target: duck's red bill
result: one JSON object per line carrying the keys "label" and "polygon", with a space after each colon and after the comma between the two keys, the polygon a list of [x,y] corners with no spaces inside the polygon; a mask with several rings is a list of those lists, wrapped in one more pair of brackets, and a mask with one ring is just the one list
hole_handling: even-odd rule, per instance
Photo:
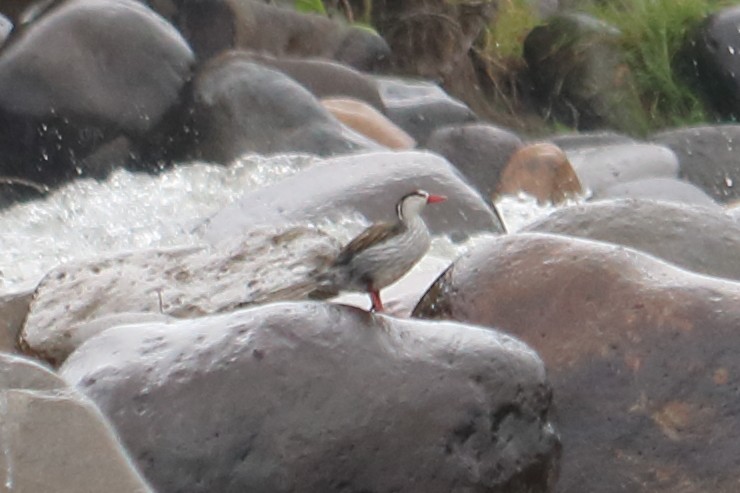
{"label": "duck's red bill", "polygon": [[437,203],[446,201],[448,199],[444,196],[440,195],[429,195],[427,201],[427,203]]}

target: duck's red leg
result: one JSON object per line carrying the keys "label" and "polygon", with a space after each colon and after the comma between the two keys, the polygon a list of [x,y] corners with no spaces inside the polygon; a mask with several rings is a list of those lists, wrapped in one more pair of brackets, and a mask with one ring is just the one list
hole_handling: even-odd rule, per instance
{"label": "duck's red leg", "polygon": [[376,312],[383,312],[384,310],[380,296],[379,291],[375,289],[369,288],[369,292],[372,302],[372,306],[371,311]]}

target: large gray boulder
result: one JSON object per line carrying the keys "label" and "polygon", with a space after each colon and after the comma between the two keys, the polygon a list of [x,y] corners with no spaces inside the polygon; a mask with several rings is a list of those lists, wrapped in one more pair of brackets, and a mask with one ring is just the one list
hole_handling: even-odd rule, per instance
{"label": "large gray boulder", "polygon": [[225,50],[234,49],[243,49],[279,57],[318,58],[332,59],[360,70],[373,70],[389,55],[389,47],[381,36],[366,28],[338,22],[324,16],[297,12],[293,9],[280,8],[257,1],[247,0],[147,0],[152,7],[173,22],[188,40],[201,60],[205,60]]}
{"label": "large gray boulder", "polygon": [[205,237],[212,243],[233,237],[263,224],[302,223],[309,221],[321,222],[338,219],[341,213],[360,213],[371,221],[395,219],[395,205],[398,199],[412,190],[421,189],[448,196],[447,202],[425,210],[425,219],[432,232],[457,237],[479,232],[500,232],[500,225],[491,209],[477,192],[463,180],[458,171],[445,160],[431,153],[415,152],[374,152],[330,159],[273,184],[250,192],[212,217],[203,225]]}
{"label": "large gray boulder", "polygon": [[679,176],[699,187],[717,201],[723,203],[734,201],[740,198],[740,161],[737,142],[740,141],[740,125],[731,125],[711,125],[679,128],[665,131],[652,136],[651,140],[672,150],[679,159],[680,167]]}
{"label": "large gray boulder", "polygon": [[193,130],[190,144],[194,147],[192,154],[195,158],[226,164],[246,153],[269,154],[283,152],[301,152],[327,156],[350,153],[361,150],[377,150],[383,147],[345,127],[326,110],[310,92],[285,74],[255,63],[249,54],[241,52],[230,52],[217,57],[201,68],[193,82],[192,124]]}
{"label": "large gray boulder", "polygon": [[153,493],[133,466],[105,418],[90,400],[70,388],[62,379],[38,364],[20,357],[0,353],[0,442],[3,452],[0,457],[0,491],[24,493],[46,492],[65,493]]}
{"label": "large gray boulder", "polygon": [[737,254],[740,249],[740,227],[734,219],[719,208],[710,208],[660,201],[627,199],[592,203],[563,208],[523,228],[521,232],[534,232],[560,234],[609,242],[626,246],[649,253],[689,270],[708,275],[740,280],[740,258]]}
{"label": "large gray boulder", "polygon": [[[188,45],[173,26],[139,2],[131,0],[71,0],[59,3],[24,28],[13,33],[0,55],[0,119],[3,131],[0,135],[0,152],[5,156],[0,166],[0,174],[26,178],[49,184],[86,172],[83,160],[105,144],[121,136],[140,138],[148,135],[175,105],[190,74],[194,56]],[[131,147],[126,147],[119,154],[130,159]]]}
{"label": "large gray boulder", "polygon": [[558,461],[559,443],[550,419],[550,395],[544,368],[536,354],[519,341],[494,331],[452,323],[431,323],[372,315],[358,309],[322,303],[282,303],[216,316],[180,322],[174,325],[140,325],[127,330],[110,329],[80,347],[60,369],[63,377],[94,400],[112,421],[143,472],[160,493],[263,492],[313,493],[317,492],[436,493],[490,491],[519,493],[552,491]]}
{"label": "large gray boulder", "polygon": [[567,156],[583,187],[597,196],[603,191],[616,185],[640,179],[663,177],[664,178],[674,178],[678,176],[679,170],[679,160],[672,150],[662,145],[643,143],[624,143],[572,149],[566,151]]}

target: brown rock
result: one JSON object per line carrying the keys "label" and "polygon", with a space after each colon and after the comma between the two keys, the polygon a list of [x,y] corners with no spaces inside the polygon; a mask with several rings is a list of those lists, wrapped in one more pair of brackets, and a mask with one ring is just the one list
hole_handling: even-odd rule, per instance
{"label": "brown rock", "polygon": [[522,191],[535,197],[540,204],[548,202],[556,204],[583,193],[581,184],[566,155],[558,146],[548,143],[535,143],[519,149],[511,158],[504,169],[497,190],[499,195],[516,194]]}
{"label": "brown rock", "polygon": [[377,110],[363,101],[349,98],[331,98],[321,100],[322,105],[338,120],[354,130],[391,149],[398,150],[414,149],[416,143],[412,137]]}
{"label": "brown rock", "polygon": [[688,272],[624,247],[552,235],[520,234],[487,240],[454,264],[433,286],[416,309],[416,315],[459,320],[501,328],[519,337],[537,349],[548,367],[559,412],[564,454],[560,481],[556,491],[574,493],[613,493],[627,491],[637,493],[701,492],[728,493],[738,491],[737,459],[740,455],[737,431],[740,426],[740,361],[736,356],[740,348],[740,284]]}

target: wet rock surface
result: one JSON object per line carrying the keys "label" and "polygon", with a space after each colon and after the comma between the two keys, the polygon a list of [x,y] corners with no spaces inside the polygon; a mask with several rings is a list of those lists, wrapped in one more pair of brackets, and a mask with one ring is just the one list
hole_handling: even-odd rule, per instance
{"label": "wet rock surface", "polygon": [[740,84],[737,80],[736,74],[740,73],[740,63],[736,54],[740,51],[740,34],[737,29],[740,18],[740,7],[736,6],[722,9],[707,17],[695,31],[686,54],[687,60],[682,61],[687,65],[691,64],[704,96],[711,104],[715,112],[728,121],[736,121],[740,115]]}
{"label": "wet rock surface", "polygon": [[525,227],[521,231],[559,234],[585,238],[619,244],[649,253],[691,271],[714,276],[740,280],[740,259],[736,254],[740,246],[740,228],[734,220],[720,209],[646,200],[615,200],[573,206],[561,209],[538,221]]}
{"label": "wet rock surface", "polygon": [[234,49],[243,49],[279,57],[316,57],[332,59],[360,70],[373,70],[389,55],[388,44],[378,35],[366,29],[343,24],[318,15],[309,15],[255,1],[245,0],[215,0],[211,1],[167,0],[148,0],[153,8],[172,21],[187,39],[201,60],[205,60],[225,50]]}
{"label": "wet rock surface", "polygon": [[616,184],[594,195],[592,199],[597,200],[620,199],[639,199],[665,201],[688,205],[695,205],[707,207],[717,207],[719,204],[705,192],[698,187],[681,179],[671,178],[646,178],[648,179],[637,180]]}
{"label": "wet rock surface", "polygon": [[254,61],[282,72],[298,82],[318,98],[335,98],[340,97],[357,99],[370,105],[380,112],[385,112],[385,107],[379,93],[377,84],[371,76],[339,63],[328,60],[318,59],[284,58],[278,58],[252,54]]}
{"label": "wet rock surface", "polygon": [[236,236],[259,225],[331,220],[338,214],[344,212],[358,212],[371,221],[394,220],[396,200],[410,190],[423,189],[431,193],[447,195],[447,201],[435,207],[434,214],[425,214],[425,220],[432,233],[459,237],[478,232],[498,232],[500,226],[492,210],[473,188],[467,184],[450,164],[443,159],[430,153],[412,152],[397,153],[383,152],[333,158],[323,163],[304,170],[279,182],[248,193],[234,204],[225,208],[203,224],[205,238],[213,242]]}
{"label": "wet rock surface", "polygon": [[629,143],[572,149],[566,152],[568,158],[584,188],[597,195],[606,189],[616,185],[640,179],[663,177],[674,178],[678,176],[679,170],[679,160],[672,150],[665,146],[645,143]]}
{"label": "wet rock surface", "polygon": [[0,352],[0,440],[3,452],[0,456],[0,480],[4,491],[17,492],[98,493],[102,491],[114,493],[153,493],[131,463],[107,421],[87,398],[72,389],[60,378],[35,362]]}
{"label": "wet rock surface", "polygon": [[500,180],[496,190],[496,195],[515,195],[519,193],[525,193],[536,198],[540,204],[548,203],[553,204],[559,204],[569,199],[574,199],[585,194],[580,181],[566,155],[558,146],[548,143],[534,143],[521,148],[512,155],[501,174]]}
{"label": "wet rock surface", "polygon": [[[95,334],[115,325],[140,323],[166,317],[189,318],[217,312],[230,311],[243,304],[263,302],[276,292],[306,281],[308,273],[322,265],[338,251],[339,245],[334,239],[317,230],[296,227],[279,230],[257,230],[212,249],[199,247],[139,251],[62,265],[52,270],[37,287],[20,335],[23,350],[54,364],[60,364],[76,347]],[[305,290],[293,296],[306,295]]]}
{"label": "wet rock surface", "polygon": [[465,104],[449,95],[437,85],[432,82],[389,77],[379,77],[375,79],[386,110],[386,116],[407,132],[420,144],[424,144],[435,129],[450,125],[470,123],[477,120],[475,113]]}
{"label": "wet rock surface", "polygon": [[475,184],[482,196],[490,200],[499,185],[501,173],[512,155],[523,146],[521,138],[514,133],[496,126],[484,124],[468,124],[443,127],[433,132],[426,144],[426,148],[441,155],[451,162],[471,183]]}
{"label": "wet rock surface", "polygon": [[127,0],[69,0],[50,9],[33,22],[13,35],[0,56],[0,124],[4,130],[0,136],[0,149],[5,157],[0,168],[0,174],[25,178],[48,184],[83,173],[80,161],[103,144],[123,134],[140,138],[147,134],[174,105],[189,75],[193,54],[180,34],[159,16],[138,2]]}
{"label": "wet rock surface", "polygon": [[553,387],[563,446],[561,475],[556,492],[712,492],[729,493],[737,490],[736,462],[739,452],[735,431],[740,418],[736,376],[740,370],[735,356],[740,340],[737,329],[740,318],[740,284],[684,271],[634,250],[608,244],[552,235],[518,234],[485,241],[455,263],[437,282],[415,310],[418,316],[449,319],[501,328],[534,346],[545,361]]}
{"label": "wet rock surface", "polygon": [[414,139],[377,110],[368,104],[359,100],[346,98],[321,99],[321,104],[336,118],[345,125],[364,136],[389,149],[398,150],[407,150],[415,147]]}
{"label": "wet rock surface", "polygon": [[317,303],[274,304],[221,316],[179,322],[175,326],[143,325],[131,330],[110,330],[89,341],[72,355],[61,370],[63,377],[94,400],[112,421],[137,464],[159,492],[268,491],[274,492],[395,491],[434,493],[465,490],[527,492],[552,490],[559,448],[549,417],[549,394],[543,367],[536,354],[514,339],[489,330],[452,323],[430,323],[375,316],[353,308]]}
{"label": "wet rock surface", "polygon": [[381,146],[343,126],[304,88],[282,73],[254,63],[248,55],[240,52],[229,52],[213,60],[198,73],[194,81],[192,118],[194,135],[192,155],[197,158],[226,164],[246,153],[253,152],[265,154],[281,152],[303,152],[326,156],[362,150],[381,149]]}
{"label": "wet rock surface", "polygon": [[524,41],[524,57],[530,70],[535,92],[543,108],[547,108],[556,119],[580,130],[613,129],[630,134],[639,134],[645,130],[645,119],[629,68],[619,47],[620,33],[617,29],[593,17],[580,13],[562,13],[549,18],[546,23],[531,30]]}
{"label": "wet rock surface", "polygon": [[740,125],[713,125],[708,126],[691,127],[669,130],[652,136],[651,140],[669,148],[676,154],[680,163],[679,176],[699,187],[717,201],[723,203],[740,198],[738,183],[740,183],[740,157],[738,159],[737,144],[740,140]]}
{"label": "wet rock surface", "polygon": [[26,290],[9,293],[0,294],[0,351],[5,352],[14,352],[15,350],[21,328],[28,312],[33,295],[34,289],[26,289]]}

